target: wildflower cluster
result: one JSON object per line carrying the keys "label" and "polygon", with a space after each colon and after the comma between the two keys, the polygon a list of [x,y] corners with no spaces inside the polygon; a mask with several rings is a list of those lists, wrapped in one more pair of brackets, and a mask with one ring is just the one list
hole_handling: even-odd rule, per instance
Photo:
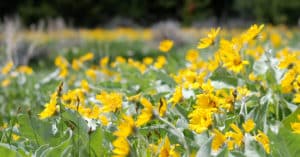
{"label": "wildflower cluster", "polygon": [[[0,148],[19,155],[32,156],[112,156],[120,157],[133,156],[158,156],[162,157],[197,156],[269,156],[278,156],[282,154],[297,155],[300,129],[300,110],[297,105],[300,101],[300,90],[299,51],[295,45],[290,46],[285,44],[291,39],[289,33],[283,34],[279,31],[285,28],[274,28],[262,25],[251,25],[247,31],[233,31],[229,33],[226,29],[216,28],[206,32],[205,37],[200,39],[198,45],[184,49],[171,39],[166,39],[156,43],[156,49],[150,49],[158,55],[149,55],[141,51],[141,55],[132,57],[131,50],[128,55],[104,55],[97,52],[74,53],[72,57],[63,53],[59,54],[54,60],[54,68],[53,72],[41,79],[23,81],[26,86],[10,85],[10,81],[18,80],[22,77],[28,78],[35,74],[29,66],[16,66],[11,61],[2,66],[0,78],[2,85],[7,91],[1,90],[4,96],[11,94],[9,100],[0,96],[1,100],[8,101],[2,107],[9,110],[17,97],[10,93],[9,89],[17,88],[25,93],[19,97],[33,97],[35,101],[24,98],[24,106],[18,106],[9,118],[5,117],[0,129],[2,138]],[[90,35],[90,39],[102,40],[102,34],[113,35],[109,40],[115,39],[117,35],[101,30],[96,30],[92,33],[85,30],[78,31],[85,35]],[[123,33],[129,31],[121,29],[116,32]],[[138,38],[134,32],[129,38]],[[52,86],[59,84],[56,90]],[[151,36],[146,33],[144,38]],[[29,91],[24,89],[30,87]]]}

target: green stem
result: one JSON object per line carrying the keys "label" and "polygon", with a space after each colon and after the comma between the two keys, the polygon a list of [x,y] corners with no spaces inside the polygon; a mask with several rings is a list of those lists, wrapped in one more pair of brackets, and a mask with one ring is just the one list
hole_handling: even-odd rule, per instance
{"label": "green stem", "polygon": [[175,129],[173,130],[177,133],[173,135],[176,135],[182,143],[187,154],[187,157],[189,157],[190,153],[189,148],[182,132],[179,131],[178,128],[177,128],[171,123],[165,119],[161,117],[158,116],[159,120],[160,120],[166,124],[173,129]]}

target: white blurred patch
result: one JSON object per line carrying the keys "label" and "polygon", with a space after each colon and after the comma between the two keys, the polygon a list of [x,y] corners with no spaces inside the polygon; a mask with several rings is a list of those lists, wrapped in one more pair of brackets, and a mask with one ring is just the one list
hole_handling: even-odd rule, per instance
{"label": "white blurred patch", "polygon": [[89,131],[95,131],[97,126],[97,121],[92,119],[87,118],[83,118],[86,120],[88,128],[91,130]]}
{"label": "white blurred patch", "polygon": [[195,94],[193,90],[189,89],[183,89],[182,92],[184,99],[195,98]]}

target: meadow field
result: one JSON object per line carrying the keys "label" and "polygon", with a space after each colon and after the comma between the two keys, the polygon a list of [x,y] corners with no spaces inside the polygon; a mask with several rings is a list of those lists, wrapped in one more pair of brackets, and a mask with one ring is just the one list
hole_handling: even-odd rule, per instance
{"label": "meadow field", "polygon": [[232,29],[220,28],[181,28],[179,32],[170,32],[166,35],[149,29],[116,28],[112,29],[65,29],[46,32],[42,31],[23,30],[12,35],[1,33],[0,38],[0,154],[10,157],[77,157],[127,157],[150,157],[154,156],[165,157],[260,157],[264,156],[285,157],[297,157],[300,153],[300,110],[298,106],[300,102],[300,28],[254,24],[246,28]]}

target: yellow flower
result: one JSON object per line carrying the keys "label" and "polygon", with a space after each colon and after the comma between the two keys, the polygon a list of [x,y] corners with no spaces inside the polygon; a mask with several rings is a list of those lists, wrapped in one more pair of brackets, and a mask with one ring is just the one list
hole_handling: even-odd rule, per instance
{"label": "yellow flower", "polygon": [[244,138],[243,134],[239,128],[235,124],[231,124],[230,126],[234,131],[234,132],[232,131],[226,132],[225,136],[228,138],[232,139],[230,140],[228,141],[231,141],[232,140],[234,143],[235,144],[239,147],[242,145],[243,141],[243,136]]}
{"label": "yellow flower", "polygon": [[19,66],[17,70],[18,71],[22,73],[28,74],[29,75],[33,73],[33,71],[31,67],[26,66],[22,65],[24,66]]}
{"label": "yellow flower", "polygon": [[79,61],[82,62],[88,61],[93,59],[94,58],[94,54],[91,52],[89,52],[79,58]]}
{"label": "yellow flower", "polygon": [[114,153],[113,157],[125,157],[129,154],[130,148],[130,146],[126,138],[124,137],[118,137],[117,139],[112,142],[114,143],[112,143],[114,147],[113,152]]}
{"label": "yellow flower", "polygon": [[218,151],[221,146],[225,143],[226,139],[226,138],[221,132],[216,129],[213,130],[214,137],[212,142],[212,146],[211,146],[213,151]]}
{"label": "yellow flower", "polygon": [[152,103],[147,100],[146,98],[142,97],[140,101],[143,106],[144,106],[143,110],[142,110],[140,115],[137,117],[136,126],[140,127],[141,126],[145,124],[150,121],[153,115],[153,107]]}
{"label": "yellow flower", "polygon": [[248,77],[249,79],[249,80],[253,81],[257,81],[258,79],[257,75],[256,77],[255,74],[252,72],[251,72]]}
{"label": "yellow flower", "polygon": [[60,69],[60,72],[59,77],[64,78],[68,75],[68,69],[66,68],[62,68],[64,69]]}
{"label": "yellow flower", "polygon": [[84,91],[88,92],[90,88],[88,82],[86,80],[82,80],[81,83],[81,87]]}
{"label": "yellow flower", "polygon": [[286,93],[284,94],[291,92],[293,89],[293,84],[292,84],[294,80],[296,77],[297,73],[295,69],[290,69],[290,70],[286,72],[286,73],[281,81],[281,87],[282,93]]}
{"label": "yellow flower", "polygon": [[186,60],[192,63],[198,60],[199,56],[199,55],[198,51],[194,49],[189,49],[191,50],[188,50],[186,55],[185,58]]}
{"label": "yellow flower", "polygon": [[274,33],[276,32],[272,33],[271,32],[270,39],[271,41],[273,46],[276,48],[279,47],[282,42],[282,39],[279,33]]}
{"label": "yellow flower", "polygon": [[163,52],[167,52],[172,48],[174,43],[173,42],[172,40],[165,40],[161,41],[159,46],[159,50]]}
{"label": "yellow flower", "polygon": [[294,96],[293,100],[291,100],[295,103],[300,103],[300,93],[296,93]]}
{"label": "yellow flower", "polygon": [[72,68],[77,71],[78,70],[80,69],[82,62],[78,61],[80,60],[74,59],[72,61]]}
{"label": "yellow flower", "polygon": [[174,93],[173,94],[173,95],[169,101],[170,102],[174,104],[172,105],[174,105],[180,102],[181,101],[183,97],[182,92],[182,87],[181,86],[177,86],[175,89]]}
{"label": "yellow flower", "polygon": [[56,57],[55,61],[55,65],[61,69],[63,69],[67,68],[68,64],[68,62],[64,57],[60,56],[59,56],[57,57]]}
{"label": "yellow flower", "polygon": [[290,52],[289,54],[283,57],[282,56],[280,62],[278,66],[280,69],[284,69],[289,67],[291,65],[295,63],[296,63],[297,59],[297,57],[295,53]]}
{"label": "yellow flower", "polygon": [[197,95],[196,106],[196,107],[203,108],[217,108],[219,105],[219,98],[217,97],[212,94],[208,93],[209,94],[201,94]]}
{"label": "yellow flower", "polygon": [[248,61],[242,60],[240,56],[238,55],[229,55],[228,59],[224,62],[224,67],[225,67],[229,70],[233,71],[233,72],[237,73],[241,72],[244,68],[244,65],[248,65],[249,63]]}
{"label": "yellow flower", "polygon": [[14,64],[12,61],[10,61],[1,69],[1,73],[4,75],[8,74],[11,70],[13,68]]}
{"label": "yellow flower", "polygon": [[263,131],[258,130],[259,133],[255,136],[256,141],[258,141],[264,148],[267,153],[270,154],[270,148],[269,139],[267,135],[262,132]]}
{"label": "yellow flower", "polygon": [[[87,117],[91,119],[98,119],[100,113],[101,113],[100,109],[101,110],[99,106],[95,105],[94,105],[92,109],[88,108],[83,109],[83,111],[81,115]],[[80,109],[79,111],[81,111]]]}
{"label": "yellow flower", "polygon": [[204,38],[200,39],[200,41],[198,45],[198,49],[203,49],[208,47],[213,44],[214,44],[215,40],[215,39],[217,36],[220,30],[220,28],[216,28],[218,29],[211,29],[206,38]]}
{"label": "yellow flower", "polygon": [[4,79],[1,83],[2,88],[3,87],[8,87],[6,86],[10,85],[11,82],[9,78]]}
{"label": "yellow flower", "polygon": [[164,116],[167,109],[167,103],[165,98],[160,98],[160,102],[158,110],[159,114],[161,117]]}
{"label": "yellow flower", "polygon": [[202,133],[203,131],[207,130],[210,125],[211,125],[213,120],[212,117],[214,110],[210,109],[199,108],[195,108],[188,116],[189,120],[189,128],[194,131],[198,133]]}
{"label": "yellow flower", "polygon": [[157,60],[154,64],[154,67],[158,69],[161,69],[166,63],[167,62],[165,57],[163,56],[158,56]]}
{"label": "yellow flower", "polygon": [[20,138],[21,137],[13,133],[12,136],[12,138],[14,141],[18,141]]}
{"label": "yellow flower", "polygon": [[[294,133],[300,134],[300,123],[298,122],[293,122],[295,123],[291,123],[291,127]],[[297,115],[298,120],[300,120],[300,114]]]}
{"label": "yellow flower", "polygon": [[255,128],[255,124],[253,120],[251,119],[249,119],[242,125],[245,131],[245,132],[249,133],[250,132]]}
{"label": "yellow flower", "polygon": [[48,103],[46,103],[45,108],[39,115],[40,120],[41,119],[44,119],[50,117],[55,114],[56,111],[58,106],[57,105],[57,92],[56,92],[52,94],[51,97],[50,102]]}
{"label": "yellow flower", "polygon": [[102,115],[99,115],[98,119],[99,119],[102,125],[107,126],[109,122],[106,116]]}
{"label": "yellow flower", "polygon": [[179,153],[178,154],[175,150],[175,146],[174,145],[170,146],[170,142],[168,138],[169,137],[166,137],[164,143],[164,144],[161,149],[159,155],[159,157],[178,157],[180,156]]}
{"label": "yellow flower", "polygon": [[298,122],[293,122],[295,123],[291,123],[291,127],[293,131],[293,133],[295,133],[300,134],[300,123]]}
{"label": "yellow flower", "polygon": [[116,110],[122,107],[122,95],[119,93],[114,92],[110,93],[105,92],[101,92],[101,94],[97,95],[96,94],[96,99],[100,101],[101,102],[103,106],[102,110],[104,111],[102,112],[116,112]]}
{"label": "yellow flower", "polygon": [[258,35],[264,27],[264,25],[263,24],[258,27],[255,23],[254,25],[251,26],[246,32],[241,35],[241,40],[245,43],[247,43],[251,40],[257,37]]}
{"label": "yellow flower", "polygon": [[136,102],[137,101],[140,99],[141,93],[138,93],[138,94],[131,96],[127,97],[127,100],[130,101]]}
{"label": "yellow flower", "polygon": [[105,57],[103,57],[100,61],[100,65],[102,68],[106,67],[109,61],[109,57],[107,56]]}
{"label": "yellow flower", "polygon": [[118,130],[114,132],[114,135],[120,137],[125,137],[125,138],[132,134],[132,133],[134,129],[135,124],[133,118],[131,116],[123,115],[122,118],[123,118],[122,122],[118,125]]}
{"label": "yellow flower", "polygon": [[89,69],[85,71],[85,74],[94,80],[96,80],[97,75],[95,70],[91,69]]}
{"label": "yellow flower", "polygon": [[248,87],[245,86],[241,87],[237,87],[237,98],[235,99],[240,100],[244,97],[248,96],[250,93],[250,91],[246,88]]}
{"label": "yellow flower", "polygon": [[149,65],[153,63],[153,58],[149,57],[145,57],[144,59],[143,57],[143,63],[147,65]]}

